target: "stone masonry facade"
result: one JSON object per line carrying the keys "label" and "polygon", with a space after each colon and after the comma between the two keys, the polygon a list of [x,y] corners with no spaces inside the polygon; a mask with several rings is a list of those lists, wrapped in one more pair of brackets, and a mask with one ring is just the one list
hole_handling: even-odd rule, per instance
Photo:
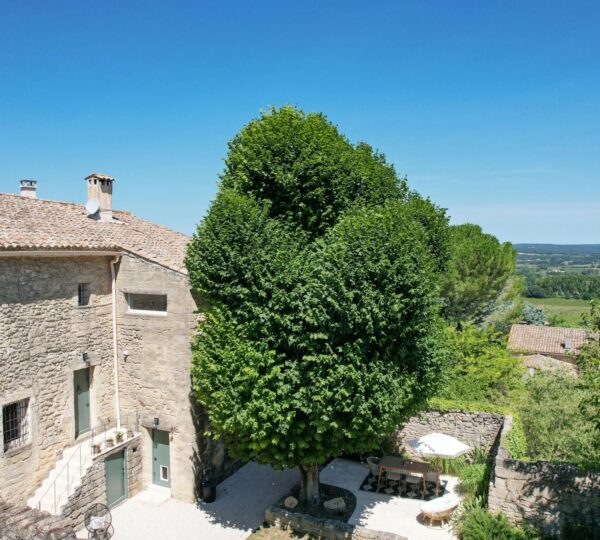
{"label": "stone masonry facade", "polygon": [[[22,446],[3,452],[4,447],[0,439],[0,497],[7,502],[23,504],[52,468],[64,449],[75,442],[73,372],[86,367],[82,359],[84,351],[95,358],[96,365],[91,368],[91,423],[110,416],[114,418],[111,321],[111,285],[109,264],[107,258],[85,257],[60,258],[2,257],[0,261],[0,368],[0,407],[22,399],[29,399],[29,437]],[[92,283],[90,305],[78,307],[77,303],[78,283]]]}
{"label": "stone masonry facade", "polygon": [[82,529],[86,510],[94,503],[107,504],[106,491],[106,481],[105,462],[106,458],[124,450],[127,473],[127,482],[126,493],[127,497],[132,497],[142,489],[142,457],[143,453],[140,435],[130,440],[94,458],[93,464],[82,479],[82,483],[69,498],[69,500],[62,513],[69,524],[77,530]]}
{"label": "stone masonry facade", "polygon": [[[74,413],[74,370],[90,369],[90,413],[92,426],[114,425],[116,417],[114,360],[113,356],[111,255],[84,256],[63,254],[56,256],[0,256],[0,365],[3,369],[0,379],[0,407],[28,398],[28,437],[22,445],[5,451],[0,435],[0,497],[9,503],[24,504],[53,468],[65,449],[87,437],[76,439]],[[189,502],[196,501],[202,479],[219,480],[236,467],[221,444],[203,437],[208,427],[206,414],[191,397],[191,341],[199,317],[186,274],[129,253],[122,252],[116,270],[117,359],[121,418],[129,423],[133,417],[139,418],[140,448],[137,454],[139,479],[130,479],[130,486],[145,487],[153,482],[152,457],[152,429],[169,432],[171,496]],[[132,293],[167,295],[167,313],[140,313],[128,308],[127,295]],[[90,283],[89,305],[78,306],[78,283]],[[83,361],[85,352],[91,360],[89,369]]]}
{"label": "stone masonry facade", "polygon": [[[589,531],[600,531],[600,473],[580,470],[577,466],[564,463],[553,463],[541,461],[527,462],[511,459],[508,450],[501,445],[496,455],[494,472],[490,487],[488,500],[489,510],[493,512],[504,512],[513,524],[519,524],[525,521],[533,523],[541,527],[546,535],[566,538],[563,533],[566,523],[579,523]],[[503,435],[507,434],[513,420],[507,416],[503,428]]]}

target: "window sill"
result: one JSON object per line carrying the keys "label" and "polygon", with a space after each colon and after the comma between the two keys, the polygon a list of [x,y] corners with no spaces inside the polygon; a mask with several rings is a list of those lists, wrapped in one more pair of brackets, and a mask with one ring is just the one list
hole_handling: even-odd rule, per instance
{"label": "window sill", "polygon": [[157,317],[166,317],[168,314],[168,312],[151,311],[141,310],[135,310],[129,309],[126,313],[126,315],[142,316]]}
{"label": "window sill", "polygon": [[32,448],[32,443],[31,441],[22,445],[8,450],[3,452],[1,455],[6,458],[10,458],[19,454],[22,452],[33,449]]}

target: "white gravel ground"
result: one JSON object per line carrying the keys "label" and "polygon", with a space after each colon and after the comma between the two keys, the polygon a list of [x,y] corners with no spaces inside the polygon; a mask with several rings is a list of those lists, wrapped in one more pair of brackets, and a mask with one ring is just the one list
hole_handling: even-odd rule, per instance
{"label": "white gravel ground", "polygon": [[298,470],[274,471],[272,467],[248,463],[218,486],[216,502],[209,504],[201,503],[197,506],[173,499],[157,504],[150,503],[143,493],[126,501],[112,510],[114,533],[113,540],[241,540],[247,538],[252,530],[262,524],[266,508],[288,492],[298,481]]}

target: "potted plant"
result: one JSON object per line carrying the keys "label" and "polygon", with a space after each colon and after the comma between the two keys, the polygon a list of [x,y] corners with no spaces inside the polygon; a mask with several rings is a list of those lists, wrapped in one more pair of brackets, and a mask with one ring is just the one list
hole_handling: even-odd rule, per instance
{"label": "potted plant", "polygon": [[119,430],[115,432],[116,443],[118,444],[122,442],[124,438],[124,432],[120,430]]}
{"label": "potted plant", "polygon": [[96,443],[92,445],[92,453],[95,454],[99,454],[101,450],[101,445],[97,443]]}
{"label": "potted plant", "polygon": [[378,477],[379,475],[379,466],[380,458],[373,456],[369,456],[366,461],[367,461],[368,466],[371,473],[374,477]]}
{"label": "potted plant", "polygon": [[133,438],[134,432],[133,434],[133,430],[131,428],[127,428],[127,438],[129,439]]}
{"label": "potted plant", "polygon": [[115,440],[113,436],[111,434],[106,440],[106,444],[107,448],[111,448],[114,446],[115,442]]}

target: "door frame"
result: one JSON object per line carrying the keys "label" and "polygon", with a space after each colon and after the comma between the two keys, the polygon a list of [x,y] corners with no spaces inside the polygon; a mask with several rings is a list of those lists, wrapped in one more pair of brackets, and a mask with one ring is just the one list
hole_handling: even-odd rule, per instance
{"label": "door frame", "polygon": [[[105,457],[105,476],[106,498],[107,507],[112,508],[119,504],[128,498],[128,476],[127,472],[128,468],[128,451],[124,448],[116,452],[115,452]],[[123,492],[123,496],[109,504],[108,497],[109,479],[107,461],[112,458],[120,454],[123,456]]]}
{"label": "door frame", "polygon": [[[155,429],[157,428],[151,428],[151,480],[152,484],[170,489],[171,485],[172,472],[171,461],[171,456],[170,431]],[[166,438],[168,453],[168,479],[165,481],[159,479],[157,482],[155,475],[155,437],[158,432],[162,433]],[[160,476],[160,470],[159,472],[159,478]]]}
{"label": "door frame", "polygon": [[[73,406],[74,432],[75,439],[79,438],[80,436],[90,432],[92,429],[92,375],[89,367],[75,370],[72,373]],[[82,431],[79,431],[79,414],[78,397],[76,387],[76,379],[81,372],[87,372],[87,383],[88,413],[88,427]]]}

